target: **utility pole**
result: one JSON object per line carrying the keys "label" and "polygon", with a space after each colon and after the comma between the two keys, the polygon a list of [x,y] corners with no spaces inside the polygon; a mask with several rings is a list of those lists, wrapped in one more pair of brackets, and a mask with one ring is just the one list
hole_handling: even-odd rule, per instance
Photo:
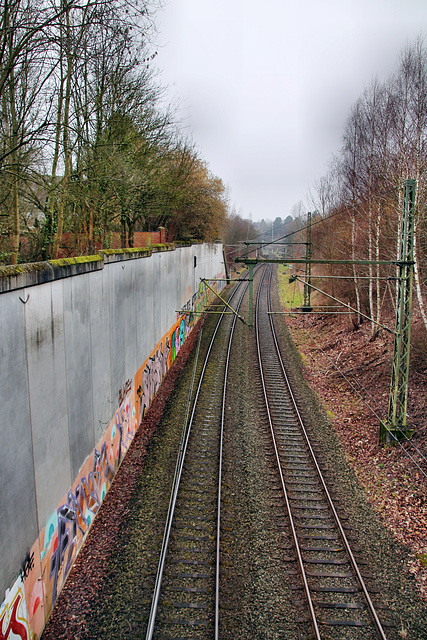
{"label": "utility pole", "polygon": [[388,415],[386,420],[380,422],[380,442],[384,445],[393,444],[397,441],[411,436],[414,432],[406,427],[407,415],[410,345],[410,341],[412,306],[412,292],[414,261],[414,210],[416,187],[416,180],[406,180],[405,184],[404,199],[404,211],[401,231],[399,260],[397,264],[398,272],[397,285],[396,318],[393,360],[392,374],[389,399]]}
{"label": "utility pole", "polygon": [[307,219],[307,226],[306,249],[305,279],[304,290],[304,295],[303,310],[308,312],[312,311],[311,302],[311,258],[312,254],[311,233],[311,212],[308,212]]}
{"label": "utility pole", "polygon": [[[396,309],[395,332],[386,327],[382,327],[394,334],[394,342],[393,363],[389,397],[388,414],[385,420],[380,421],[380,443],[384,445],[393,444],[400,440],[413,436],[413,429],[407,428],[407,415],[409,372],[413,277],[414,265],[414,241],[416,180],[406,180],[404,186],[404,208],[400,235],[399,254],[396,260],[331,260],[312,258],[311,233],[311,213],[308,214],[306,258],[285,257],[278,259],[267,259],[249,258],[247,249],[245,258],[237,258],[235,262],[245,262],[249,269],[250,304],[249,317],[249,326],[253,326],[253,265],[261,263],[276,263],[285,264],[291,262],[295,264],[305,264],[304,301],[303,311],[312,311],[310,298],[311,284],[311,264],[337,265],[352,264],[365,265],[397,265]],[[293,254],[294,243],[289,243]],[[349,308],[345,303],[341,304]]]}
{"label": "utility pole", "polygon": [[258,257],[258,246],[256,250],[257,258],[251,260],[249,257],[249,250],[250,242],[245,242],[246,248],[246,257],[245,261],[249,269],[249,278],[248,276],[249,284],[249,327],[253,328],[253,266],[257,263]]}

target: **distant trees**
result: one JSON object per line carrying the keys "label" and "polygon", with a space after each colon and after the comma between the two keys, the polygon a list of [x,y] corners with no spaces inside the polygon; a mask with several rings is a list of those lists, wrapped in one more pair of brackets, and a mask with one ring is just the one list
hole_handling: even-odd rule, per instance
{"label": "distant trees", "polygon": [[173,200],[175,207],[175,211],[170,211],[167,223],[171,232],[171,238],[178,237],[185,239],[194,238],[211,242],[221,239],[225,228],[228,210],[228,196],[226,187],[219,178],[211,174],[206,163],[195,156],[188,158],[187,177],[183,186],[175,195]]}
{"label": "distant trees", "polygon": [[274,220],[266,219],[262,219],[260,222],[254,223],[259,235],[262,236],[261,241],[266,242],[280,238],[287,233],[287,225],[293,220],[293,216],[287,216],[287,218],[283,219],[278,215]]}
{"label": "distant trees", "polygon": [[250,219],[244,218],[242,214],[237,212],[234,207],[227,218],[223,239],[227,264],[232,268],[235,258],[244,255],[245,251],[245,246],[243,243],[251,240],[257,237],[258,233],[256,226]]}
{"label": "distant trees", "polygon": [[[395,74],[382,84],[375,79],[355,104],[348,118],[343,135],[342,153],[334,160],[329,173],[317,186],[317,209],[326,218],[330,215],[334,231],[334,255],[370,260],[393,259],[397,256],[402,210],[402,187],[405,179],[416,178],[418,187],[418,197],[416,209],[416,257],[415,274],[417,297],[420,311],[427,329],[427,316],[425,312],[427,261],[425,257],[426,237],[426,184],[425,171],[427,155],[427,55],[422,39],[418,40],[402,52],[400,64]],[[344,270],[353,279],[352,291],[347,290],[347,295],[359,310],[380,322],[384,294],[389,299],[392,292],[387,281],[378,280],[380,276],[391,276],[390,271],[372,266],[362,269],[354,266]],[[313,232],[318,246],[322,253],[328,252],[328,239],[317,227]],[[372,324],[373,336],[377,325]]]}
{"label": "distant trees", "polygon": [[148,230],[159,224],[169,227],[172,238],[193,237],[210,240],[220,236],[228,205],[224,187],[199,158],[191,143],[182,138],[172,110],[160,106],[164,91],[156,80],[152,62],[156,54],[149,46],[156,0],[83,0],[54,0],[40,4],[34,0],[5,0],[0,25],[0,225],[2,258],[14,264],[20,259],[43,259],[58,256],[65,231],[77,237],[76,250],[89,251],[97,241],[108,247],[113,232],[120,231],[123,246],[132,246],[135,229]]}
{"label": "distant trees", "polygon": [[299,254],[292,244],[297,241],[298,231],[306,225],[302,218],[294,218],[287,216],[285,220],[278,216],[273,220],[265,219],[255,222],[242,216],[233,209],[227,220],[226,230],[223,236],[224,240],[227,262],[232,265],[236,257],[241,257],[247,253],[254,257],[261,250],[264,257],[271,255],[293,257]]}
{"label": "distant trees", "polygon": [[258,230],[256,225],[249,219],[245,218],[233,208],[227,219],[227,224],[224,239],[225,244],[230,245],[235,245],[240,242],[248,241],[254,238],[258,235]]}

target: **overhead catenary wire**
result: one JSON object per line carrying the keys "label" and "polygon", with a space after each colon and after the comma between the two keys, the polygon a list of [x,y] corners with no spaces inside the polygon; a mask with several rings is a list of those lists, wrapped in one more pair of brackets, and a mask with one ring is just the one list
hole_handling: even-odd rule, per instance
{"label": "overhead catenary wire", "polygon": [[[369,199],[361,200],[356,203],[347,206],[339,210],[319,219],[312,221],[310,225],[306,225],[298,229],[266,243],[263,243],[263,247],[279,243],[280,241],[290,237],[307,229],[323,222],[327,222],[333,218],[353,210],[358,210],[356,209],[373,199]],[[373,200],[377,200],[396,191],[401,187],[396,186],[377,195]],[[269,230],[252,238],[252,241],[257,239],[259,237],[271,234],[271,230]],[[278,228],[290,223],[282,223],[283,224],[276,227]],[[287,258],[288,263],[292,261],[291,258]]]}

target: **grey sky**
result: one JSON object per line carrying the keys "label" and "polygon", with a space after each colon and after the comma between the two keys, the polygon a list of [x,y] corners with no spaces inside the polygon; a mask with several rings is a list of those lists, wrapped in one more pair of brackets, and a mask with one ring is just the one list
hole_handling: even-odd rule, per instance
{"label": "grey sky", "polygon": [[286,217],[300,200],[305,202],[309,188],[324,174],[331,156],[338,151],[344,124],[352,105],[375,75],[382,81],[397,67],[400,51],[420,34],[427,34],[427,1],[422,0],[262,0],[169,0],[159,17],[159,51],[157,63],[162,72],[162,83],[170,85],[169,97],[180,101],[182,117],[190,129],[201,156],[230,189],[231,202],[242,215],[257,220],[264,218]]}

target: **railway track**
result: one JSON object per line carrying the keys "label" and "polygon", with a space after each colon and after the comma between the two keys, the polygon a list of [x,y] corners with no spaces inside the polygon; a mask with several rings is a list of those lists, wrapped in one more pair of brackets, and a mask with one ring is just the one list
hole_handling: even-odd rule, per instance
{"label": "railway track", "polygon": [[[185,638],[219,638],[219,558],[221,507],[221,482],[222,450],[227,375],[231,344],[237,316],[226,316],[225,310],[218,321],[199,375],[197,388],[191,402],[192,408],[183,431],[172,490],[145,639],[178,640]],[[240,284],[233,293],[234,305],[239,308],[247,285]]]}
{"label": "railway track", "polygon": [[[343,519],[339,517],[340,507],[333,502],[295,402],[283,364],[271,314],[270,287],[271,270],[267,268],[262,275],[256,299],[255,332],[259,367],[265,404],[265,426],[269,435],[271,461],[274,467],[271,492],[276,508],[277,527],[283,535],[278,549],[293,597],[297,635],[301,638],[355,640],[379,638],[385,640],[387,636],[367,585],[367,571]],[[199,382],[192,403],[191,415],[183,431],[145,640],[172,640],[228,637],[219,618],[227,607],[226,596],[221,597],[222,590],[230,592],[227,571],[220,572],[220,557],[228,557],[231,547],[226,531],[232,531],[233,514],[224,509],[226,525],[221,523],[221,499],[222,457],[225,421],[227,393],[227,377],[236,317],[222,316],[217,325],[198,376]],[[246,288],[239,287],[233,304],[239,308]]]}
{"label": "railway track", "polygon": [[292,577],[296,604],[300,611],[298,619],[301,637],[353,639],[375,638],[386,639],[386,633],[365,580],[366,569],[361,558],[350,542],[351,532],[346,532],[346,524],[339,515],[340,508],[334,504],[296,404],[281,356],[271,311],[270,285],[271,268],[264,272],[257,295],[255,321],[258,359],[265,405],[266,422],[274,452],[274,465],[277,470],[277,487],[280,491],[286,511],[289,534],[284,545],[288,567],[288,575]]}

